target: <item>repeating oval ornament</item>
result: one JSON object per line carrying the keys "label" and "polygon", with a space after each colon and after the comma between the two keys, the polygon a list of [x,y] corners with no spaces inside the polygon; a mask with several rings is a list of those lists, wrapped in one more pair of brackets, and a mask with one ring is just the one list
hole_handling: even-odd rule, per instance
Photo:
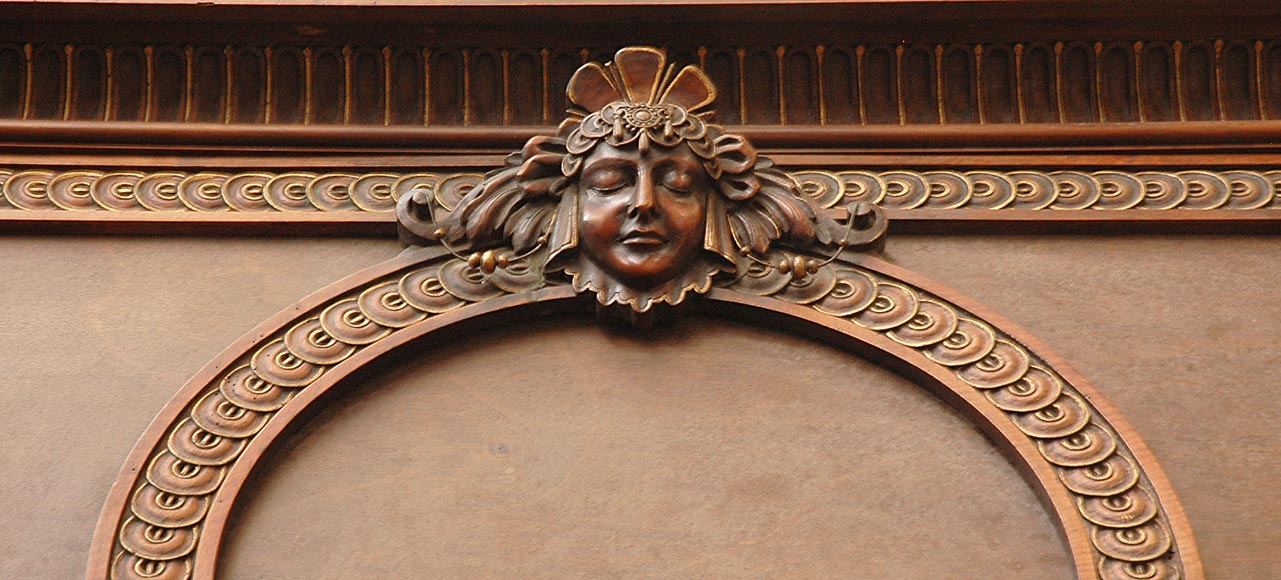
{"label": "repeating oval ornament", "polygon": [[1090,419],[1086,405],[1074,395],[1065,392],[1052,403],[1042,408],[1032,412],[1016,414],[1012,418],[1016,426],[1028,436],[1040,439],[1049,439],[1069,436],[1084,428]]}
{"label": "repeating oval ornament", "polygon": [[833,316],[845,317],[861,311],[871,304],[876,295],[876,282],[868,275],[862,272],[847,268],[835,268],[835,278],[833,289],[812,306],[817,310]]}
{"label": "repeating oval ornament", "polygon": [[879,203],[885,208],[904,209],[910,209],[918,207],[926,202],[930,194],[929,186],[922,177],[915,173],[903,171],[883,172],[880,177],[885,185],[885,192]]}
{"label": "repeating oval ornament", "polygon": [[438,265],[413,271],[402,277],[398,284],[401,296],[415,308],[434,314],[442,313],[459,307],[466,302],[449,293],[440,279]]}
{"label": "repeating oval ornament", "polygon": [[991,403],[1005,411],[1020,413],[1031,412],[1045,407],[1059,398],[1064,389],[1059,378],[1047,370],[1036,365],[1030,365],[1027,371],[1016,381],[1000,388],[987,390],[984,394]]}
{"label": "repeating oval ornament", "polygon": [[388,173],[372,173],[362,175],[352,184],[351,199],[356,206],[365,211],[377,212],[394,210],[397,199],[395,193],[395,187],[400,176]]}
{"label": "repeating oval ornament", "polygon": [[1117,495],[1130,489],[1138,482],[1138,472],[1132,462],[1123,455],[1114,454],[1105,460],[1085,467],[1064,469],[1059,472],[1060,479],[1068,489],[1080,495],[1101,497]]}
{"label": "repeating oval ornament", "polygon": [[359,176],[347,173],[330,173],[317,176],[307,186],[307,197],[315,207],[325,211],[337,211],[358,209],[352,198],[352,191],[355,183]]}
{"label": "repeating oval ornament", "polygon": [[969,318],[960,318],[955,331],[944,340],[929,347],[922,352],[933,361],[946,366],[960,366],[972,363],[982,359],[994,348],[996,341],[995,332],[984,323]]}
{"label": "repeating oval ornament", "polygon": [[217,389],[202,397],[193,407],[190,414],[195,424],[211,434],[231,438],[243,438],[251,436],[258,432],[270,418],[270,414],[253,411],[235,405],[226,399]]}
{"label": "repeating oval ornament", "polygon": [[[819,206],[828,208],[863,201],[897,209],[923,208],[1112,210],[1147,209],[1220,209],[1247,210],[1280,205],[1281,172],[1191,170],[1173,174],[1164,172],[1060,171],[1047,174],[1033,171],[892,171],[884,172],[807,170],[793,173],[802,191]],[[73,170],[61,172],[39,169],[16,171],[0,169],[0,200],[18,209],[194,211],[393,211],[396,200],[406,192],[425,187],[431,189],[443,219],[482,178],[479,174],[309,173],[203,173]]]}
{"label": "repeating oval ornament", "polygon": [[433,173],[415,173],[399,176],[392,186],[393,204],[394,209],[394,202],[411,193],[416,190],[423,189],[429,190],[435,195],[437,191],[437,186],[441,180],[441,176]]}
{"label": "repeating oval ornament", "polygon": [[320,323],[326,333],[341,342],[353,345],[365,345],[370,344],[390,334],[392,329],[377,323],[362,311],[356,299],[347,299],[335,303],[325,308],[320,317]]}
{"label": "repeating oval ornament", "polygon": [[426,318],[426,313],[413,307],[401,294],[397,281],[390,281],[375,285],[365,290],[358,296],[357,301],[360,311],[376,323],[391,328],[403,328]]}
{"label": "repeating oval ornament", "polygon": [[288,349],[282,339],[276,339],[256,351],[252,357],[250,363],[251,367],[256,374],[267,381],[276,385],[287,387],[303,387],[311,383],[323,373],[323,367],[309,362],[299,357]]}
{"label": "repeating oval ornament", "polygon": [[153,560],[172,560],[190,554],[195,547],[198,533],[194,527],[177,528],[159,527],[130,516],[121,527],[119,534],[119,540],[122,547],[140,557]]}
{"label": "repeating oval ornament", "polygon": [[776,250],[771,249],[761,258],[761,262],[751,261],[745,263],[740,263],[739,268],[742,274],[736,284],[736,288],[742,291],[762,296],[772,295],[783,289],[791,281],[791,276],[770,265],[780,264],[788,261],[786,255]]}
{"label": "repeating oval ornament", "polygon": [[451,294],[469,302],[478,302],[503,294],[502,290],[490,283],[487,276],[478,268],[471,267],[467,262],[460,260],[452,260],[447,262],[440,267],[439,276],[440,281],[446,290]]}
{"label": "repeating oval ornament", "polygon": [[844,189],[842,181],[834,174],[824,171],[799,171],[791,174],[799,183],[801,195],[809,200],[819,207],[826,208],[833,207],[844,198]]}
{"label": "repeating oval ornament", "polygon": [[138,181],[137,188],[137,197],[140,204],[153,211],[182,211],[187,209],[180,196],[179,191],[180,186],[187,175],[179,172],[158,172],[147,175]]}
{"label": "repeating oval ornament", "polygon": [[916,315],[919,301],[915,293],[901,285],[889,282],[879,282],[877,286],[877,293],[871,304],[866,308],[850,317],[855,323],[873,330],[886,330],[898,327],[908,322]]}
{"label": "repeating oval ornament", "polygon": [[287,351],[306,361],[318,365],[332,365],[344,360],[357,350],[355,346],[339,341],[327,332],[321,324],[319,317],[311,317],[294,325],[286,332],[283,340]]}
{"label": "repeating oval ornament", "polygon": [[818,300],[832,291],[836,283],[836,278],[832,268],[823,267],[800,278],[792,278],[784,288],[777,293],[778,298],[799,304],[809,304]]}
{"label": "repeating oval ornament", "polygon": [[56,174],[49,170],[24,170],[12,174],[5,181],[2,189],[4,197],[14,206],[25,210],[39,210],[56,208],[49,194],[49,184]]}
{"label": "repeating oval ornament", "polygon": [[143,485],[136,490],[130,504],[132,513],[141,520],[155,525],[167,527],[184,527],[193,525],[201,521],[204,517],[209,505],[209,495],[179,495],[163,491],[152,485]]}
{"label": "repeating oval ornament", "polygon": [[222,173],[203,172],[188,176],[181,181],[178,186],[179,199],[187,207],[196,211],[225,211],[229,209],[223,195],[223,186],[230,176]]}
{"label": "repeating oval ornament", "polygon": [[884,197],[887,188],[884,180],[877,174],[865,171],[842,171],[838,175],[843,187],[844,205],[860,202],[873,203],[879,204]]}
{"label": "repeating oval ornament", "polygon": [[[1118,453],[1118,440],[1113,433],[1092,421],[1091,408],[1079,395],[1065,390],[1062,380],[1051,371],[1033,364],[1033,357],[1024,347],[1008,338],[998,338],[995,330],[978,321],[962,318],[952,306],[920,297],[911,289],[867,275],[864,289],[855,284],[834,284],[834,290],[812,306],[821,311],[860,309],[850,319],[877,329],[896,342],[919,349],[936,362],[956,368],[956,376],[970,386],[981,390],[994,406],[1010,413],[1009,417],[1016,427],[1035,442],[1042,457],[1053,467],[1066,488],[1077,495],[1079,512],[1091,511],[1088,521],[1104,527],[1091,529],[1095,543],[1111,542],[1119,546],[1128,543],[1136,564],[1154,556],[1143,527],[1144,508],[1124,493],[1138,483],[1138,472],[1132,461]],[[876,322],[866,317],[894,312],[897,303],[913,303],[911,319]],[[819,308],[838,287],[839,308]],[[852,270],[833,276],[837,280],[860,280],[860,271]],[[804,298],[786,295],[786,291],[773,294],[783,300],[804,304]],[[1138,179],[1125,194],[1138,204]],[[1122,530],[1106,529],[1117,522],[1126,524]],[[1107,554],[1121,554],[1115,545]],[[896,287],[902,289],[902,296],[893,294]],[[1119,204],[1115,196],[1105,203]]]}
{"label": "repeating oval ornament", "polygon": [[[482,181],[484,175],[476,174],[454,174],[440,179],[435,185],[435,198],[442,207],[451,212],[455,209],[459,201],[464,197]],[[403,184],[398,184],[398,188],[403,187]]]}
{"label": "repeating oval ornament", "polygon": [[1223,179],[1227,182],[1229,189],[1229,196],[1226,206],[1233,209],[1256,209],[1264,207],[1273,200],[1273,184],[1261,174],[1243,171],[1231,171],[1221,174]]}
{"label": "repeating oval ornament", "polygon": [[1161,210],[1174,208],[1180,205],[1186,199],[1187,189],[1182,180],[1172,174],[1157,172],[1141,172],[1136,175],[1144,185],[1144,198],[1140,206],[1147,209]]}
{"label": "repeating oval ornament", "polygon": [[959,318],[955,311],[937,302],[926,299],[920,299],[918,305],[917,312],[908,322],[889,331],[888,336],[895,341],[910,347],[921,348],[935,344],[954,334],[958,326]]}
{"label": "repeating oval ornament", "polygon": [[53,204],[62,209],[69,210],[98,210],[102,209],[94,199],[93,194],[93,184],[105,174],[99,171],[74,170],[61,173],[51,179],[48,184],[48,195]]}
{"label": "repeating oval ornament", "polygon": [[1103,554],[1116,559],[1129,562],[1142,562],[1156,559],[1169,552],[1172,542],[1169,532],[1160,520],[1153,520],[1143,525],[1125,528],[1093,528],[1091,532],[1094,545]]}
{"label": "repeating oval ornament", "polygon": [[183,461],[198,465],[215,466],[227,464],[238,456],[247,443],[245,439],[226,437],[213,434],[201,428],[189,419],[184,419],[169,435],[167,445],[170,452]]}
{"label": "repeating oval ornament", "polygon": [[985,357],[958,370],[956,375],[971,386],[981,389],[992,389],[1010,384],[1018,380],[1028,371],[1031,362],[1029,356],[1023,348],[1011,342],[998,338],[993,348]]}
{"label": "repeating oval ornament", "polygon": [[294,391],[274,385],[263,379],[253,372],[249,365],[242,365],[227,373],[219,384],[219,390],[226,399],[236,405],[253,411],[264,412],[273,412],[280,409],[292,398]]}
{"label": "repeating oval ornament", "polygon": [[127,552],[121,552],[116,555],[111,568],[111,580],[186,580],[191,577],[192,569],[191,563],[188,559],[164,561],[144,559]]}
{"label": "repeating oval ornament", "polygon": [[506,267],[498,268],[488,276],[488,281],[494,286],[508,293],[517,293],[529,291],[542,287],[545,283],[542,269],[536,266],[527,258],[522,258],[510,262]]}
{"label": "repeating oval ornament", "polygon": [[1268,181],[1270,190],[1272,192],[1271,201],[1267,207],[1281,207],[1281,171],[1270,171],[1263,173],[1263,177]]}
{"label": "repeating oval ornament", "polygon": [[1150,494],[1139,486],[1135,486],[1122,493],[1103,497],[1087,496],[1078,498],[1078,510],[1088,521],[1101,526],[1115,528],[1130,527],[1144,524],[1156,516],[1158,510],[1157,505]]}
{"label": "repeating oval ornament", "polygon": [[1084,209],[1094,204],[1101,196],[1100,183],[1091,175],[1077,171],[1058,171],[1050,173],[1050,177],[1054,181],[1056,193],[1055,201],[1049,206],[1056,209],[1075,210]]}
{"label": "repeating oval ornament", "polygon": [[1008,176],[1001,173],[990,171],[971,171],[964,174],[970,189],[970,194],[967,206],[984,209],[1001,209],[1012,203],[1015,198],[1015,185]]}
{"label": "repeating oval ornament", "polygon": [[1145,197],[1145,189],[1143,183],[1135,177],[1125,173],[1114,171],[1101,171],[1093,173],[1100,186],[1100,194],[1098,199],[1092,206],[1097,209],[1112,210],[1120,210],[1132,208],[1141,203]]}
{"label": "repeating oval ornament", "polygon": [[1012,184],[1013,192],[1013,198],[1007,207],[1011,209],[1038,210],[1048,207],[1056,200],[1058,188],[1054,180],[1047,175],[1039,172],[1027,171],[1014,171],[1008,173],[1007,177]]}
{"label": "repeating oval ornament", "polygon": [[1230,189],[1226,181],[1212,173],[1204,171],[1184,171],[1176,174],[1184,184],[1187,193],[1181,208],[1206,210],[1218,208],[1227,202],[1230,194]]}
{"label": "repeating oval ornament", "polygon": [[1182,576],[1176,567],[1164,560],[1158,559],[1142,562],[1131,562],[1102,558],[1098,567],[1101,580],[1181,580]]}
{"label": "repeating oval ornament", "polygon": [[226,471],[225,466],[202,466],[182,461],[167,451],[154,455],[148,466],[145,477],[149,483],[162,491],[179,495],[205,495],[217,489],[221,483]]}
{"label": "repeating oval ornament", "polygon": [[1038,447],[1043,457],[1055,465],[1066,467],[1078,467],[1090,465],[1103,460],[1114,452],[1117,447],[1116,438],[1097,425],[1089,424],[1081,430],[1064,438],[1037,441]]}
{"label": "repeating oval ornament", "polygon": [[269,211],[274,208],[267,202],[267,183],[273,178],[273,174],[262,172],[249,172],[235,175],[229,178],[223,185],[222,191],[225,203],[230,207],[238,211]]}
{"label": "repeating oval ornament", "polygon": [[971,198],[972,188],[965,175],[954,171],[931,171],[923,173],[922,177],[928,185],[928,196],[923,205],[930,208],[949,209],[959,207],[968,203]]}
{"label": "repeating oval ornament", "polygon": [[309,185],[316,177],[316,173],[304,172],[289,172],[275,176],[266,183],[266,202],[278,210],[287,212],[304,211],[313,211],[317,209],[313,204],[308,194]]}
{"label": "repeating oval ornament", "polygon": [[137,197],[139,181],[146,175],[141,172],[133,171],[117,171],[104,174],[95,180],[90,189],[90,193],[94,201],[103,209],[114,211],[125,211],[136,210],[142,207]]}
{"label": "repeating oval ornament", "polygon": [[14,172],[7,169],[0,168],[0,209],[6,209],[11,204],[6,204],[6,202],[3,190],[5,184]]}

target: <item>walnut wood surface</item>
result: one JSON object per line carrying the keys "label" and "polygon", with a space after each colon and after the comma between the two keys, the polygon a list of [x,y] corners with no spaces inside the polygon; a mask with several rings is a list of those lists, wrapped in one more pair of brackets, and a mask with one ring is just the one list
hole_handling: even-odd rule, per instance
{"label": "walnut wood surface", "polygon": [[[374,282],[379,288],[387,285],[378,281],[390,273],[402,271],[440,252],[434,249],[408,252],[384,264],[348,278],[306,299],[270,320],[229,348],[186,385],[153,423],[129,459],[105,507],[98,529],[90,562],[89,578],[105,578],[109,559],[130,569],[134,561],[155,570],[179,570],[192,565],[197,578],[211,578],[214,573],[222,535],[229,509],[249,473],[265,449],[300,412],[343,378],[384,354],[436,331],[465,323],[502,323],[505,317],[548,312],[573,305],[573,291],[567,286],[549,286],[526,294],[502,295],[468,307],[461,301],[452,302],[451,309],[438,315],[419,315],[417,324],[411,320],[402,333],[385,327],[372,336],[352,326],[350,339],[371,346],[348,351],[349,358],[336,364],[332,373],[326,373],[327,366],[305,366],[295,369],[289,359],[271,355],[281,342],[272,338],[281,334],[286,326],[327,304],[326,312],[351,301],[333,302],[335,297],[349,294]],[[1040,433],[1039,437],[1048,436],[1041,429],[1061,429],[1062,415],[1047,414],[1041,419],[1045,424],[1038,427],[1028,413],[1008,415],[991,406],[973,386],[987,389],[985,374],[989,366],[963,367],[959,374],[931,360],[942,354],[938,352],[926,358],[899,341],[907,338],[891,340],[866,328],[863,324],[880,325],[880,313],[868,313],[871,317],[858,324],[780,299],[721,289],[709,295],[709,307],[738,305],[787,322],[786,326],[803,327],[828,339],[846,336],[850,345],[860,344],[860,350],[918,380],[937,388],[936,392],[976,422],[1006,451],[1040,492],[1060,524],[1080,578],[1095,577],[1096,573],[1109,578],[1116,570],[1110,557],[1115,548],[1106,548],[1109,557],[1094,555],[1100,529],[1081,520],[1071,493],[1061,486],[1065,483],[1079,494],[1082,483],[1069,483],[1093,468],[1069,467],[1065,470],[1046,463],[1041,454],[1048,458],[1056,456],[1044,448],[1038,453],[1027,434]],[[210,504],[208,520],[198,519],[201,529],[183,528],[178,531],[191,537],[195,550],[194,561],[177,552],[178,558],[164,564],[152,563],[118,551],[116,541],[118,526],[124,525],[128,535],[136,533],[136,520],[121,521],[131,508],[136,515],[142,503],[126,509],[125,504],[142,477],[153,482],[166,477],[163,471],[155,472],[156,461],[163,462],[170,452],[186,454],[184,439],[173,436],[189,424],[188,414],[202,425],[221,420],[214,418],[206,399],[221,400],[218,393],[227,386],[210,389],[209,385],[241,372],[248,366],[227,372],[250,357],[256,359],[254,372],[265,373],[276,381],[302,379],[289,388],[302,388],[316,382],[296,397],[278,398],[271,411],[222,415],[222,405],[217,412],[230,422],[215,429],[232,429],[249,439],[220,439],[220,444],[231,445],[234,452],[228,457],[223,449],[215,461],[232,461],[199,468],[194,480],[204,494],[218,489],[216,500]],[[1012,337],[1020,346],[998,341],[997,349],[1026,349],[1052,373],[1060,373],[1074,394],[1066,394],[1085,415],[1092,429],[1102,426],[1105,439],[1116,436],[1124,445],[1125,452],[1109,456],[1109,474],[1113,469],[1138,470],[1138,475],[1123,490],[1139,482],[1144,494],[1153,493],[1160,505],[1160,519],[1145,527],[1148,540],[1139,543],[1145,545],[1157,534],[1173,534],[1177,541],[1177,560],[1150,560],[1151,554],[1137,557],[1147,564],[1138,564],[1139,568],[1150,566],[1181,568],[1185,578],[1201,578],[1200,559],[1181,508],[1151,455],[1132,429],[1092,387],[1039,344],[1008,323],[971,302],[918,277],[872,258],[858,260],[859,266],[878,276],[889,276],[898,281],[887,286],[885,292],[896,293],[897,284],[908,284],[902,291],[919,292],[908,288],[930,287],[929,294],[963,309],[979,319],[979,324],[992,324],[1000,336]],[[1097,483],[1085,482],[1087,496],[1102,492],[1122,482],[1097,474],[1102,479]],[[182,487],[189,484],[173,481],[157,485]],[[137,490],[142,495],[153,484],[145,483]],[[214,488],[208,490],[203,482],[214,481]],[[406,276],[417,279],[418,273],[411,270]],[[999,375],[1004,372],[999,365],[992,371]],[[1139,554],[1147,553],[1148,548],[1141,546]],[[163,550],[182,548],[156,546]],[[1066,465],[1078,465],[1073,458]],[[890,311],[899,308],[890,302]],[[998,359],[1011,353],[1002,351]],[[1066,411],[1074,418],[1077,411]],[[310,359],[318,352],[305,354]],[[1021,426],[1016,430],[1010,420]],[[217,472],[215,480],[207,478]],[[208,501],[195,497],[192,501]],[[162,442],[171,441],[166,448]]]}
{"label": "walnut wood surface", "polygon": [[[669,45],[678,59],[705,65],[725,87],[722,119],[738,126],[790,169],[823,172],[1027,172],[1218,174],[1228,172],[1274,173],[1281,136],[1281,52],[1275,3],[1135,3],[998,1],[726,2],[529,3],[500,0],[481,8],[446,1],[419,8],[351,2],[142,3],[0,2],[0,125],[0,166],[16,172],[224,172],[468,170],[496,165],[506,151],[557,121],[564,104],[558,88],[577,65],[611,51],[619,41]],[[1192,209],[1082,211],[891,208],[898,232],[1276,232],[1276,203]],[[391,221],[375,212],[245,213],[158,213],[20,209],[8,195],[0,215],[0,232],[255,235],[388,235]],[[257,339],[246,338],[218,358],[171,402],[128,460],[100,522],[88,577],[105,577],[136,477],[171,428],[163,421],[189,412],[192,397]],[[1088,533],[1051,467],[1035,466],[1036,451],[982,411],[970,412],[1025,470],[1059,520],[1080,577],[1093,577],[1099,540]],[[1161,504],[1187,578],[1200,578],[1200,556],[1170,485],[1133,429],[1074,372],[1060,374],[1083,391],[1098,419],[1120,438]],[[570,300],[540,292],[473,306],[475,315],[536,312],[541,300]],[[227,511],[223,505],[210,519],[212,537],[196,551],[196,573],[212,578]],[[772,309],[767,299],[717,292],[708,298],[719,308]],[[229,482],[231,499],[274,434],[269,431]],[[263,324],[269,332],[320,303],[315,296]],[[1032,339],[1018,338],[1055,370],[1065,366]],[[961,298],[962,307],[1009,330],[1007,323]],[[918,369],[917,380],[936,385],[959,381]],[[896,345],[882,359],[913,373]],[[788,305],[786,318],[832,326]],[[94,186],[67,178],[81,202]],[[547,42],[548,25],[557,25],[570,41]],[[1230,179],[1222,179],[1238,204],[1243,197]],[[916,278],[878,263],[901,280]],[[1184,185],[1201,195],[1204,181]]]}
{"label": "walnut wood surface", "polygon": [[[941,125],[1265,120],[1281,118],[1281,42],[1270,36],[1097,39],[1003,43],[978,40],[943,42],[850,43],[845,35],[824,43],[737,42],[728,45],[668,46],[675,62],[703,66],[720,88],[717,109],[722,123],[778,125]],[[380,39],[378,44],[317,44],[313,37],[275,45],[211,43],[85,44],[72,35],[50,43],[29,42],[29,31],[16,31],[10,44],[0,45],[0,119],[334,125],[522,126],[554,124],[566,107],[563,87],[577,66],[612,53],[611,41],[596,49],[580,36],[576,47],[537,45],[502,47],[406,44]]]}

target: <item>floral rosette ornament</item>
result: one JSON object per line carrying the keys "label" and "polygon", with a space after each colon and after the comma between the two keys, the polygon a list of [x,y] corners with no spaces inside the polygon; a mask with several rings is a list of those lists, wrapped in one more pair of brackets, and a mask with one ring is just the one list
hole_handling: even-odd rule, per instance
{"label": "floral rosette ornament", "polygon": [[775,242],[799,249],[848,241],[849,230],[828,218],[802,194],[799,182],[759,155],[747,140],[709,121],[717,92],[708,77],[696,66],[677,67],[668,63],[664,50],[632,46],[618,51],[610,64],[587,63],[574,74],[565,90],[571,105],[555,136],[534,137],[502,167],[467,189],[453,190],[442,181],[441,191],[422,190],[402,199],[398,208],[402,237],[410,243],[441,243],[489,276],[504,264],[517,263],[542,273],[564,272],[578,292],[594,292],[602,305],[625,304],[634,312],[646,312],[656,303],[679,304],[690,294],[706,293],[718,275],[731,280],[770,254]]}

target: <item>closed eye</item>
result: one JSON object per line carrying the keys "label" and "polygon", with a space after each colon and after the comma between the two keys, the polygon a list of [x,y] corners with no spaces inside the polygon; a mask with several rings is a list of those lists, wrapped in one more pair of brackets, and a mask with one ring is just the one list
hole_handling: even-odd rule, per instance
{"label": "closed eye", "polygon": [[685,170],[677,169],[671,169],[663,173],[660,177],[662,186],[676,193],[688,194],[694,189],[696,180],[695,177]]}
{"label": "closed eye", "polygon": [[630,185],[632,181],[632,177],[620,168],[603,168],[589,173],[588,175],[584,176],[584,184],[592,191],[603,194],[609,194],[617,192]]}

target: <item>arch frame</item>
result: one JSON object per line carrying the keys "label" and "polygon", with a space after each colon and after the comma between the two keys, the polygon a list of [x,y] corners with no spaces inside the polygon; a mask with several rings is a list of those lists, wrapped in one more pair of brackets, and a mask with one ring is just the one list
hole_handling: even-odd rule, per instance
{"label": "arch frame", "polygon": [[[1171,486],[1139,435],[1099,391],[1041,343],[1014,324],[948,288],[866,253],[839,259],[803,284],[750,275],[713,289],[692,306],[714,314],[761,313],[780,321],[792,331],[811,335],[882,363],[935,393],[988,435],[1030,484],[1057,525],[1078,578],[1205,578],[1191,529]],[[569,285],[550,282],[525,292],[507,292],[484,283],[448,282],[450,268],[458,262],[439,247],[406,249],[401,255],[331,284],[278,313],[228,347],[181,388],[142,435],[109,492],[93,538],[86,579],[131,578],[215,578],[224,532],[237,498],[264,453],[304,412],[348,377],[383,357],[439,335],[538,314],[588,307]],[[327,348],[297,342],[298,335],[314,336],[318,330]],[[968,331],[970,342],[951,349],[946,344]],[[461,298],[447,288],[464,288]]]}

